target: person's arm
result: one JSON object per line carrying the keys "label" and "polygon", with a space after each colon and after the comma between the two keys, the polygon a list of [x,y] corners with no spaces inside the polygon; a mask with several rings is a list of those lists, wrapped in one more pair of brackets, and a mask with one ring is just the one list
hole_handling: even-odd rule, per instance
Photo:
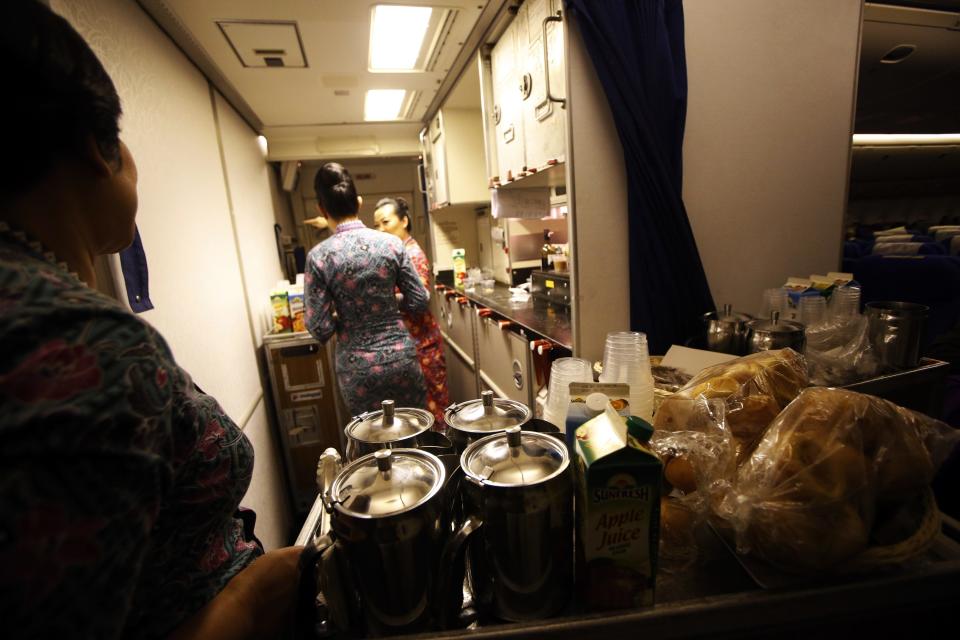
{"label": "person's arm", "polygon": [[169,640],[247,640],[276,638],[283,628],[292,621],[299,579],[298,560],[304,547],[286,547],[268,553],[260,557],[233,578],[217,596],[170,635]]}
{"label": "person's arm", "polygon": [[408,254],[401,246],[399,257],[400,261],[397,285],[403,297],[399,302],[400,311],[415,313],[427,311],[430,293],[422,282]]}
{"label": "person's arm", "polygon": [[322,343],[326,343],[335,332],[336,328],[333,300],[328,289],[323,272],[317,267],[313,255],[308,255],[305,270],[304,286],[305,294],[305,325],[310,334]]}

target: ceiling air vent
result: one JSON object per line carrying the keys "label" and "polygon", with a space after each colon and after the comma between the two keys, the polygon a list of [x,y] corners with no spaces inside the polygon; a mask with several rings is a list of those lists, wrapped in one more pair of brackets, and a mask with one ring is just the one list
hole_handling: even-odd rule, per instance
{"label": "ceiling air vent", "polygon": [[880,60],[881,63],[886,64],[893,64],[901,62],[915,52],[917,48],[916,45],[910,44],[902,44],[894,47],[887,52]]}
{"label": "ceiling air vent", "polygon": [[286,67],[303,68],[308,67],[296,21],[218,21],[217,24],[229,44],[244,67]]}

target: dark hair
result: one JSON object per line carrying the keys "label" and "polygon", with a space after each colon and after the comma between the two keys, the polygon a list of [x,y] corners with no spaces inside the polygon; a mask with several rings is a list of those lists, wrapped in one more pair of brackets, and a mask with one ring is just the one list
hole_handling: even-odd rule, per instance
{"label": "dark hair", "polygon": [[353,180],[348,170],[338,163],[330,162],[322,165],[315,176],[314,187],[319,202],[328,215],[335,219],[356,215],[358,210],[357,193]]}
{"label": "dark hair", "polygon": [[94,52],[67,21],[36,0],[4,0],[0,5],[0,57],[5,63],[5,84],[8,88],[7,98],[0,100],[0,122],[6,123],[9,148],[18,150],[16,162],[7,163],[7,169],[0,173],[0,191],[4,196],[15,195],[27,190],[46,175],[60,158],[78,153],[91,135],[104,158],[113,163],[120,161],[119,136],[120,100],[112,81]]}
{"label": "dark hair", "polygon": [[401,197],[394,198],[392,197],[384,197],[379,200],[376,205],[375,210],[379,209],[384,206],[393,206],[397,217],[399,221],[407,220],[407,225],[404,226],[409,232],[411,221],[409,214],[409,206],[405,199]]}

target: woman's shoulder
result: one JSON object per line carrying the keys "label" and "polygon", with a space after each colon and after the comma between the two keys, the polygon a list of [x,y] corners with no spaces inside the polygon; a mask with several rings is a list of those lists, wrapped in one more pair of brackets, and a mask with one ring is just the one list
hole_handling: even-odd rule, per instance
{"label": "woman's shoulder", "polygon": [[419,244],[413,236],[409,236],[404,242],[404,247],[407,252],[413,256],[420,257],[426,257],[425,253]]}

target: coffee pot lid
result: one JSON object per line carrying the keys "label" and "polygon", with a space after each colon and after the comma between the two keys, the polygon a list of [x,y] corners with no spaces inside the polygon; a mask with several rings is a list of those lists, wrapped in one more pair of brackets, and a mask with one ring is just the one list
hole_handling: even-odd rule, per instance
{"label": "coffee pot lid", "polygon": [[565,445],[554,436],[530,431],[523,431],[515,425],[504,432],[486,437],[471,444],[464,452],[461,459],[461,465],[467,475],[483,484],[502,486],[527,486],[547,480],[562,472],[569,464],[569,458]]}
{"label": "coffee pot lid", "polygon": [[338,508],[350,515],[367,518],[388,516],[412,509],[432,498],[442,487],[446,478],[446,471],[441,461],[433,454],[415,449],[382,449],[358,459],[343,469],[335,480],[331,489],[331,499]]}
{"label": "coffee pot lid", "polygon": [[501,398],[495,398],[492,391],[482,391],[481,398],[453,405],[446,410],[444,418],[447,425],[456,429],[469,432],[487,432],[502,431],[510,427],[523,425],[530,419],[531,415],[530,409],[525,405],[513,400]]}
{"label": "coffee pot lid", "polygon": [[375,443],[379,444],[392,442],[414,436],[430,429],[434,423],[434,417],[430,412],[417,408],[394,408],[394,400],[384,400],[381,404],[381,410],[364,413],[352,420],[345,429],[346,434],[353,439],[368,443]]}

